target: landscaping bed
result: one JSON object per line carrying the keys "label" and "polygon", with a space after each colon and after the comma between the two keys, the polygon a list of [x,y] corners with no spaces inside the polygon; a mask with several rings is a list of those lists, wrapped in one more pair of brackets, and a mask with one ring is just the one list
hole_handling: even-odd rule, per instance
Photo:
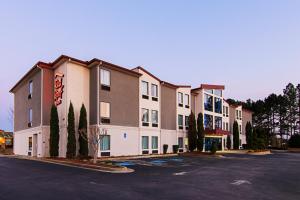
{"label": "landscaping bed", "polygon": [[248,152],[247,153],[251,155],[266,155],[271,154],[271,151],[269,150],[248,150]]}
{"label": "landscaping bed", "polygon": [[218,152],[215,154],[213,154],[209,152],[201,152],[196,151],[192,152],[187,152],[179,154],[182,156],[193,157],[224,157],[219,153]]}
{"label": "landscaping bed", "polygon": [[288,152],[295,153],[300,153],[300,148],[288,148]]}

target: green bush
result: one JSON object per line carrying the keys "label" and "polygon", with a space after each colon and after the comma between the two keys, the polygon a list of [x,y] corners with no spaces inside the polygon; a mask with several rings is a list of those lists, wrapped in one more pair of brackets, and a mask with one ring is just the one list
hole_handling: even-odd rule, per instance
{"label": "green bush", "polygon": [[290,139],[289,140],[289,147],[294,148],[300,148],[300,135],[298,134],[296,135],[292,135]]}
{"label": "green bush", "polygon": [[163,153],[166,154],[168,149],[168,145],[166,144],[164,144],[163,147]]}
{"label": "green bush", "polygon": [[211,153],[214,154],[215,154],[217,150],[217,146],[216,142],[213,142],[211,148]]}
{"label": "green bush", "polygon": [[178,153],[179,145],[174,145],[172,146],[173,148],[173,153]]}

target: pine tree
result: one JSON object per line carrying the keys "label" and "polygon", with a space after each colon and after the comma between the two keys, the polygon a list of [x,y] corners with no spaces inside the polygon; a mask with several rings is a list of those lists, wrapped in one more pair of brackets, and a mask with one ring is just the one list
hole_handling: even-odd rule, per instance
{"label": "pine tree", "polygon": [[297,130],[299,135],[300,133],[300,84],[298,84],[296,88],[297,100],[297,118],[298,116],[297,123],[297,128],[298,126]]}
{"label": "pine tree", "polygon": [[76,146],[75,129],[75,124],[74,109],[72,103],[70,103],[68,115],[68,123],[67,128],[68,134],[67,151],[67,158],[71,158],[71,159],[75,157],[76,155]]}
{"label": "pine tree", "polygon": [[198,151],[203,151],[204,135],[204,131],[203,118],[203,114],[201,113],[198,114],[197,123],[197,147]]}
{"label": "pine tree", "polygon": [[228,150],[231,149],[231,139],[230,135],[227,135],[226,146]]}
{"label": "pine tree", "polygon": [[57,157],[59,154],[59,119],[57,109],[55,105],[52,105],[50,119],[50,145],[49,143],[50,149],[50,153],[49,151],[51,157]]}
{"label": "pine tree", "polygon": [[293,84],[291,83],[289,83],[284,90],[284,96],[286,97],[287,101],[287,111],[288,115],[287,118],[287,122],[289,126],[289,134],[290,136],[294,134],[296,127],[296,118],[297,112],[296,107],[297,103],[296,98],[296,90]]}
{"label": "pine tree", "polygon": [[248,149],[253,149],[253,133],[252,126],[250,122],[247,122],[246,127],[246,140]]}
{"label": "pine tree", "polygon": [[239,133],[240,135],[239,130],[239,129],[237,121],[234,121],[233,126],[233,148],[235,149],[239,149],[240,144],[238,143],[240,143],[239,138]]}
{"label": "pine tree", "polygon": [[78,141],[79,139],[79,154],[84,157],[87,157],[88,155],[88,149],[87,132],[87,114],[86,109],[83,103],[80,112],[79,125],[78,130],[79,136]]}
{"label": "pine tree", "polygon": [[196,123],[195,116],[193,112],[192,111],[189,117],[189,122],[188,137],[188,141],[189,151],[191,151],[191,152],[195,150],[197,145],[197,136]]}

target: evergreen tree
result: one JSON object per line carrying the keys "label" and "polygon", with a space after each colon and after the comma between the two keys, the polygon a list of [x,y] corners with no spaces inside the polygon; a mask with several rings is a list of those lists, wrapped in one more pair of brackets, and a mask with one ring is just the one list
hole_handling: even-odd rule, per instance
{"label": "evergreen tree", "polygon": [[298,84],[296,88],[297,100],[297,131],[299,135],[300,133],[300,84]]}
{"label": "evergreen tree", "polygon": [[296,119],[297,111],[296,104],[297,106],[296,90],[293,84],[291,83],[289,83],[284,90],[284,96],[286,97],[287,101],[287,121],[289,130],[289,134],[290,136],[294,134],[296,127]]}
{"label": "evergreen tree", "polygon": [[83,103],[80,111],[79,124],[78,130],[79,136],[78,141],[79,139],[79,154],[84,157],[87,157],[88,155],[88,148],[87,131],[87,114],[86,109]]}
{"label": "evergreen tree", "polygon": [[50,152],[49,152],[51,157],[57,157],[59,154],[59,119],[57,109],[55,105],[52,105],[50,119],[50,145],[49,143],[50,148]]}
{"label": "evergreen tree", "polygon": [[229,135],[227,135],[226,146],[228,150],[231,149],[231,136]]}
{"label": "evergreen tree", "polygon": [[196,123],[195,116],[193,112],[192,111],[189,117],[189,121],[188,138],[188,143],[189,151],[191,151],[191,152],[195,150],[197,145],[197,136]]}
{"label": "evergreen tree", "polygon": [[246,140],[248,149],[253,149],[253,133],[252,126],[250,122],[247,122],[246,127]]}
{"label": "evergreen tree", "polygon": [[75,124],[74,109],[72,103],[70,103],[68,115],[68,121],[67,130],[68,134],[67,149],[67,158],[74,158],[76,155],[76,145],[75,128]]}
{"label": "evergreen tree", "polygon": [[203,114],[201,113],[199,113],[197,119],[197,147],[198,151],[203,151],[204,135],[204,131],[203,118]]}
{"label": "evergreen tree", "polygon": [[234,121],[233,126],[233,148],[235,149],[239,149],[240,144],[239,133],[240,135],[239,130],[239,129],[237,121]]}

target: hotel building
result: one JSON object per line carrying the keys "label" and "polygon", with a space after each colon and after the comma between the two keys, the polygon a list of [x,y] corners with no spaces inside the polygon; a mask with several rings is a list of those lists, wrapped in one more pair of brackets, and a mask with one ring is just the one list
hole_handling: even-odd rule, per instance
{"label": "hotel building", "polygon": [[[83,103],[87,111],[87,119],[89,127],[99,127],[107,129],[107,135],[103,137],[100,146],[99,156],[117,156],[151,154],[159,154],[163,152],[163,145],[168,144],[168,152],[172,152],[172,145],[179,145],[179,152],[187,151],[187,141],[188,117],[192,110],[196,115],[203,112],[205,131],[205,143],[203,150],[208,151],[213,141],[217,142],[219,150],[224,150],[226,146],[226,140],[234,120],[238,120],[244,133],[245,124],[243,120],[232,115],[237,109],[241,110],[243,108],[234,108],[227,103],[223,96],[224,86],[203,84],[198,88],[193,89],[187,85],[177,85],[169,83],[160,79],[141,67],[137,67],[131,70],[99,59],[93,59],[89,61],[83,61],[68,56],[62,55],[52,63],[37,62],[10,91],[14,96],[14,153],[18,155],[25,155],[41,157],[49,157],[50,114],[51,106],[55,104],[58,110],[60,131],[59,152],[60,157],[66,157],[67,135],[67,118],[70,101],[74,105],[76,131],[78,127],[80,109]],[[246,119],[252,121],[252,115],[249,111]],[[244,144],[244,138],[240,144]]]}

